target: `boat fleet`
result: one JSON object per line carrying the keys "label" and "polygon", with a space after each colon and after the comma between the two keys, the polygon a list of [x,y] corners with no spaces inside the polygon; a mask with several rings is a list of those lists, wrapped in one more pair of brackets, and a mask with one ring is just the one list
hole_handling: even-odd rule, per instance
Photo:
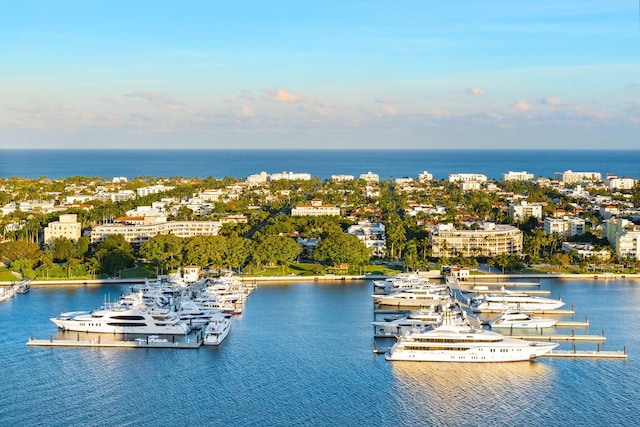
{"label": "boat fleet", "polygon": [[[391,361],[473,362],[495,362],[528,361],[545,354],[557,347],[558,343],[531,341],[513,338],[483,328],[479,320],[467,310],[475,313],[501,309],[501,315],[488,325],[492,328],[543,328],[555,326],[556,320],[532,317],[529,312],[554,310],[564,305],[563,301],[530,295],[523,292],[504,291],[498,295],[486,294],[469,301],[469,306],[456,301],[449,284],[443,285],[432,283],[428,278],[413,274],[407,274],[386,280],[373,282],[376,292],[372,295],[377,312],[390,313],[382,319],[373,321],[375,338],[395,338],[395,343],[385,351],[385,359]],[[382,308],[407,309],[409,314],[395,316]]]}
{"label": "boat fleet", "polygon": [[15,283],[8,287],[0,287],[0,303],[11,298],[17,294],[23,294],[29,292],[30,288],[30,281],[26,279],[16,283]]}
{"label": "boat fleet", "polygon": [[231,327],[231,316],[242,313],[244,304],[254,287],[243,282],[230,274],[214,278],[208,278],[192,284],[187,284],[177,275],[171,276],[166,280],[145,281],[142,285],[132,287],[131,292],[120,296],[116,302],[105,301],[99,308],[91,311],[81,311],[65,312],[54,318],[49,319],[61,330],[94,333],[128,334],[146,335],[146,338],[135,338],[147,342],[161,342],[159,336],[174,335],[186,335],[193,331],[201,331],[202,343],[206,345],[220,345],[228,335]]}

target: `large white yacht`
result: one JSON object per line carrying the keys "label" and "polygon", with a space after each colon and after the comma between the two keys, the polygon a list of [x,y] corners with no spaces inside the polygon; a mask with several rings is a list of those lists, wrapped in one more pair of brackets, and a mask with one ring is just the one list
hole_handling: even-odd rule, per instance
{"label": "large white yacht", "polygon": [[422,361],[445,362],[495,362],[524,361],[531,360],[548,352],[557,346],[557,343],[543,342],[532,342],[506,337],[498,333],[467,325],[453,324],[447,321],[443,325],[427,331],[412,332],[400,337],[387,353],[385,359],[392,361]]}
{"label": "large white yacht", "polygon": [[228,335],[230,330],[231,324],[230,319],[221,315],[212,316],[206,328],[204,333],[203,344],[208,345],[217,345],[221,344]]}
{"label": "large white yacht", "polygon": [[472,305],[474,312],[502,312],[506,310],[518,310],[530,312],[533,311],[546,311],[558,309],[566,304],[563,301],[545,297],[535,296],[520,292],[503,291],[505,293],[497,294],[489,294],[476,298]]}
{"label": "large white yacht", "polygon": [[96,310],[89,312],[73,312],[61,313],[59,317],[49,319],[62,330],[71,331],[99,333],[119,333],[165,335],[181,335],[189,333],[191,329],[189,325],[178,318],[174,313],[167,310],[159,311],[151,311],[142,306],[133,306],[121,303],[107,304]]}
{"label": "large white yacht", "polygon": [[423,286],[400,290],[386,295],[375,294],[371,296],[378,305],[398,306],[405,307],[423,307],[440,304],[449,301],[450,295],[448,288],[443,289],[438,286],[434,287],[429,285],[423,285]]}

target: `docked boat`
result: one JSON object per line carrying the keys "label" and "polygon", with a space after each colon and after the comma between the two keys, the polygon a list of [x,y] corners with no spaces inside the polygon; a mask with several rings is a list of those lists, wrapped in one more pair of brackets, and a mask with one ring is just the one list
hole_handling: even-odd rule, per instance
{"label": "docked boat", "polygon": [[519,329],[539,329],[551,327],[554,327],[558,320],[539,317],[532,317],[530,314],[518,311],[508,311],[505,312],[495,319],[488,323],[492,329],[508,328]]}
{"label": "docked boat", "polygon": [[203,344],[208,345],[217,345],[221,344],[228,335],[230,330],[231,324],[230,319],[221,315],[217,315],[212,317],[207,326],[204,333]]}
{"label": "docked boat", "polygon": [[504,291],[504,293],[498,294],[488,294],[475,298],[472,303],[473,312],[502,312],[506,310],[514,310],[530,312],[537,311],[546,311],[558,309],[565,305],[563,301],[545,297],[535,296],[520,292]]}
{"label": "docked boat", "polygon": [[153,313],[140,306],[133,306],[118,303],[114,304],[107,304],[96,310],[89,312],[72,312],[62,313],[59,317],[49,319],[62,330],[69,331],[100,333],[107,333],[161,335],[183,335],[189,333],[191,329],[189,325],[170,312],[163,312]]}
{"label": "docked boat", "polygon": [[386,360],[393,361],[451,362],[481,363],[492,362],[506,362],[531,360],[544,354],[555,348],[559,344],[548,342],[530,342],[504,336],[496,332],[489,331],[466,324],[454,324],[446,320],[444,324],[431,330],[412,332],[400,337],[397,341],[385,355]]}
{"label": "docked boat", "polygon": [[14,292],[20,294],[24,294],[30,291],[30,281],[28,280],[23,280],[13,286],[13,288]]}
{"label": "docked boat", "polygon": [[387,295],[382,295],[376,294],[372,295],[375,303],[379,305],[407,307],[424,307],[441,304],[450,300],[450,293],[448,288],[443,289],[439,287],[433,287],[428,285],[426,286],[416,287],[393,292]]}

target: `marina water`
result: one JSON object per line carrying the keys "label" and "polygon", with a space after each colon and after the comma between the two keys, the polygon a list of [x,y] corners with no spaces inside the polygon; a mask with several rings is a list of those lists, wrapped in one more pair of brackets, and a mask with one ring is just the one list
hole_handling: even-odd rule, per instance
{"label": "marina water", "polygon": [[[373,286],[371,281],[300,283],[259,285],[249,299],[242,315],[233,319],[231,333],[222,346],[196,349],[41,348],[25,346],[31,336],[41,339],[63,336],[49,319],[63,311],[91,309],[130,290],[127,285],[34,286],[29,294],[18,295],[0,304],[1,343],[0,348],[0,425],[94,426],[126,426],[249,425],[268,426],[383,425],[527,426],[572,425],[639,425],[640,343],[637,330],[640,319],[640,281],[620,278],[613,280],[541,280],[541,289],[550,289],[553,297],[560,297],[575,309],[574,320],[590,319],[589,330],[577,329],[576,333],[600,334],[604,329],[607,339],[602,350],[621,350],[626,346],[629,360],[558,359],[540,358],[533,362],[476,364],[391,362],[373,353]],[[594,350],[598,344],[586,343],[579,346]],[[74,338],[76,333],[65,333],[65,337]]]}

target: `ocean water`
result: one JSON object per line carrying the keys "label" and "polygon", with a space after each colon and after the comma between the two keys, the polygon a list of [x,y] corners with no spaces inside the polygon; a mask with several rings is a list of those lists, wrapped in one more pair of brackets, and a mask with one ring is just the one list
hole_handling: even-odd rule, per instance
{"label": "ocean water", "polygon": [[640,151],[572,150],[316,150],[68,150],[0,150],[0,177],[58,178],[76,175],[106,177],[123,176],[129,178],[144,176],[159,177],[185,176],[192,177],[235,177],[242,178],[263,171],[271,174],[286,171],[309,173],[314,177],[328,179],[335,174],[348,174],[358,176],[369,171],[376,173],[383,179],[403,177],[415,177],[426,169],[438,179],[446,179],[450,173],[482,173],[493,179],[501,179],[503,173],[511,171],[527,171],[537,177],[553,177],[555,172],[569,170],[585,172],[599,172],[604,176],[609,173],[629,177],[640,178]]}
{"label": "ocean water", "polygon": [[[249,299],[243,315],[233,319],[230,336],[219,348],[205,347],[195,350],[158,349],[38,348],[25,346],[30,336],[43,339],[60,334],[49,319],[64,311],[96,308],[106,298],[125,292],[128,286],[36,286],[28,293],[0,303],[0,376],[3,386],[0,395],[0,425],[37,426],[185,426],[189,425],[234,426],[347,426],[378,425],[385,426],[440,425],[463,426],[640,425],[637,403],[640,399],[640,340],[636,329],[640,318],[640,282],[628,279],[606,280],[550,280],[541,281],[541,287],[574,306],[576,321],[588,316],[591,325],[588,330],[577,329],[575,333],[606,334],[605,350],[628,350],[629,360],[538,359],[533,362],[474,364],[391,362],[373,353],[373,327],[372,282],[260,284]],[[595,349],[597,344],[585,343],[578,348]]]}

